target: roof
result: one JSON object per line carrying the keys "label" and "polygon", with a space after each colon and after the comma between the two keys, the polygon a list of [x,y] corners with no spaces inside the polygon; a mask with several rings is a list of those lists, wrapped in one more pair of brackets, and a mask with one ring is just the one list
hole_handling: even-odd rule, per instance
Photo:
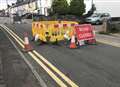
{"label": "roof", "polygon": [[26,0],[20,3],[16,3],[16,4],[12,6],[12,8],[21,6],[29,3],[37,1],[38,0]]}

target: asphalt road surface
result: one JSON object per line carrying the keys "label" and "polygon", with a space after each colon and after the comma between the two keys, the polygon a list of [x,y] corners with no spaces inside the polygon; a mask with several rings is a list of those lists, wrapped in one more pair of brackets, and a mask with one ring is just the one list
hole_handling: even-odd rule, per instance
{"label": "asphalt road surface", "polygon": [[5,33],[3,33],[3,32],[0,27],[0,87],[41,87],[37,80],[33,74],[28,66],[22,58],[18,51],[15,48],[7,37]]}
{"label": "asphalt road surface", "polygon": [[[50,45],[43,45],[39,46],[32,42],[31,42],[34,47],[35,51],[36,50],[42,55],[49,61],[59,69],[67,75],[75,82],[81,87],[120,87],[120,48],[114,47],[112,46],[99,43],[98,45],[91,45],[82,47],[78,49],[70,49],[66,47],[63,45],[58,46]],[[28,32],[29,34],[29,38],[32,39],[31,34],[31,25],[29,24],[16,24],[12,25],[8,24],[6,25],[15,32],[19,36],[23,39],[24,38],[23,34],[24,32]]]}

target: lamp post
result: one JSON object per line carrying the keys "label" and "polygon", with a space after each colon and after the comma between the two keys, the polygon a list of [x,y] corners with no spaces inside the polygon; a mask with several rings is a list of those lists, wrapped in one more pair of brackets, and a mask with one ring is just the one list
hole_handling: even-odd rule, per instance
{"label": "lamp post", "polygon": [[91,6],[93,9],[93,3],[94,5],[93,0],[91,2]]}

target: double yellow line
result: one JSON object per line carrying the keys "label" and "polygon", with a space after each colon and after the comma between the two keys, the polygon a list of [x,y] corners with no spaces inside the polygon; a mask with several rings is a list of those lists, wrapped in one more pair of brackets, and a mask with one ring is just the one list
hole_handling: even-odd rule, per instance
{"label": "double yellow line", "polygon": [[[58,69],[51,63],[47,60],[45,59],[47,58],[45,58],[36,51],[34,49],[32,52],[28,52],[29,55],[43,68],[54,81],[61,87],[69,87],[67,86],[72,87],[80,87],[75,83],[63,73]],[[4,25],[0,25],[2,27],[3,27],[4,30],[14,38],[19,45],[23,48],[24,48],[24,42],[20,37],[7,27]],[[63,81],[54,73],[56,73],[65,81]],[[50,68],[47,67],[48,65],[49,67]]]}

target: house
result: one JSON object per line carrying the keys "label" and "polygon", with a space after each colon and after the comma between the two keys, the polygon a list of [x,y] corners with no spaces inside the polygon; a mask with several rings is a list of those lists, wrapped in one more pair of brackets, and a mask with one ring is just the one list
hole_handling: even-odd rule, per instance
{"label": "house", "polygon": [[22,1],[19,1],[19,3],[17,3],[14,5],[10,7],[10,12],[9,10],[10,14],[18,13],[20,17],[22,15],[23,15],[27,13],[38,13],[39,11],[39,13],[44,15],[48,15],[47,8],[48,10],[51,6],[51,2],[52,4],[51,0],[26,0]]}
{"label": "house", "polygon": [[108,13],[113,17],[120,17],[120,12],[118,12],[118,9],[120,9],[120,0],[93,0],[94,5],[95,3],[96,8],[96,12],[99,13]]}
{"label": "house", "polygon": [[[16,3],[16,4],[12,6],[10,10],[11,14],[15,13],[19,13],[19,15],[22,15],[26,13],[32,13],[36,12],[44,15],[48,15],[48,9],[51,8],[52,2],[54,0],[21,0],[23,1],[19,0],[19,3]],[[93,3],[94,4],[95,4],[97,14],[98,13],[111,13],[109,14],[113,17],[120,17],[120,14],[117,9],[120,9],[120,1],[118,0],[84,0],[86,6],[86,10],[85,14],[86,13],[91,9]],[[68,2],[69,4],[71,0],[67,0]]]}

